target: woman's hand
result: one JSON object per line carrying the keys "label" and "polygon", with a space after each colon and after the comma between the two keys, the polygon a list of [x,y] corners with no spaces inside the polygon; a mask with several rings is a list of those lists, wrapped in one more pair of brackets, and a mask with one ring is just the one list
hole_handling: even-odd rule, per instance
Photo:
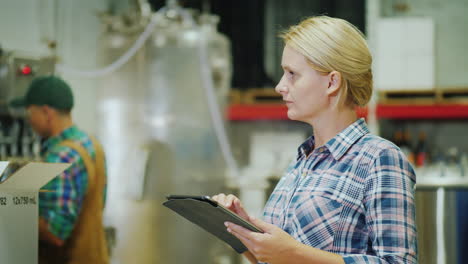
{"label": "woman's hand", "polygon": [[255,218],[249,217],[249,221],[265,232],[261,233],[254,232],[232,223],[228,222],[225,223],[227,230],[235,236],[247,247],[249,251],[258,261],[273,264],[291,263],[293,256],[299,252],[304,245],[297,241],[288,234],[278,227]]}
{"label": "woman's hand", "polygon": [[[232,194],[226,195],[224,193],[220,193],[211,197],[212,200],[214,200],[223,206],[227,208],[240,216],[246,220],[249,221],[250,217],[249,216],[243,207],[241,202],[240,199],[233,195]],[[243,256],[247,258],[252,264],[254,264],[258,263],[258,261],[251,252],[247,251],[243,253]]]}
{"label": "woman's hand", "polygon": [[232,194],[226,195],[224,193],[220,193],[211,197],[211,198],[223,206],[227,208],[240,216],[245,219],[249,221],[249,216],[243,207],[241,202],[240,199],[233,195]]}

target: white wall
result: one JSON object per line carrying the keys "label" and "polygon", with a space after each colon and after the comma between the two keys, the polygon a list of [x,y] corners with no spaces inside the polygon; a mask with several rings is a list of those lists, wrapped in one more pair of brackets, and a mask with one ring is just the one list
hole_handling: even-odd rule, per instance
{"label": "white wall", "polygon": [[[42,54],[50,54],[45,39],[57,39],[57,54],[60,58],[60,62],[80,69],[93,69],[97,67],[97,46],[101,28],[97,13],[105,10],[107,6],[107,0],[82,0],[78,1],[68,0],[0,0],[0,45],[6,50],[17,50]],[[91,133],[95,133],[97,129],[95,114],[97,81],[93,79],[78,78],[63,73],[62,77],[72,86],[75,97],[75,107],[73,114],[75,122],[83,129]]]}
{"label": "white wall", "polygon": [[435,85],[439,87],[468,87],[468,53],[466,49],[468,46],[468,15],[468,0],[420,0],[402,1],[408,5],[408,11],[399,11],[394,9],[393,6],[397,1],[389,1],[379,0],[382,5],[382,15],[387,17],[400,16],[421,16],[430,17],[434,20],[435,30]]}
{"label": "white wall", "polygon": [[5,49],[11,49],[42,53],[47,52],[47,46],[40,42],[40,36],[39,38],[40,31],[38,25],[39,17],[39,1],[27,0],[0,0],[0,45]]}

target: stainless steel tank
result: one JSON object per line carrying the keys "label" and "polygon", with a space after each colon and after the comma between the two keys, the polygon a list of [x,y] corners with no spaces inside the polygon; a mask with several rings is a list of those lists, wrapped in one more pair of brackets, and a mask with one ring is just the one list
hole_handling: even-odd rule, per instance
{"label": "stainless steel tank", "polygon": [[417,179],[416,190],[416,217],[418,232],[419,263],[430,264],[449,264],[464,263],[459,261],[458,243],[460,234],[457,229],[459,219],[457,211],[457,192],[468,190],[468,178],[464,177],[444,177],[424,178]]}
{"label": "stainless steel tank", "polygon": [[[206,17],[200,23],[190,13],[175,5],[166,7],[153,15],[154,28],[151,37],[129,62],[116,71],[102,78],[98,94],[98,132],[107,155],[107,164],[109,177],[107,203],[105,213],[105,225],[116,228],[116,240],[112,258],[113,263],[220,263],[220,258],[228,248],[218,240],[161,205],[168,194],[210,195],[223,190],[225,166],[210,115],[202,71],[205,67],[209,67],[217,92],[218,100],[222,100],[230,82],[230,61],[229,42],[213,28],[213,20]],[[102,39],[101,60],[103,64],[112,63],[129,49],[149,21],[137,22],[129,26],[119,23],[109,25]],[[201,48],[208,48],[208,56],[202,57]]]}

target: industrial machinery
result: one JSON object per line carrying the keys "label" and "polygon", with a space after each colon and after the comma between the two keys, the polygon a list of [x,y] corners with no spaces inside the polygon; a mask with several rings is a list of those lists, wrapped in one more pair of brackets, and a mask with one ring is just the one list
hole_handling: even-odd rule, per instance
{"label": "industrial machinery", "polygon": [[98,92],[98,133],[107,155],[108,179],[108,194],[105,215],[105,224],[116,229],[116,235],[112,258],[115,263],[228,263],[232,249],[196,226],[183,219],[161,205],[169,194],[211,195],[223,191],[226,167],[221,144],[216,133],[222,126],[219,104],[223,104],[230,84],[231,64],[229,40],[216,30],[217,17],[209,14],[198,14],[180,7],[176,1],[168,1],[167,6],[155,13],[145,16],[143,11],[137,16],[124,18],[108,16],[102,17],[107,31],[102,37],[101,63],[107,65],[117,62],[127,50],[131,50],[143,37],[147,38],[131,59],[115,71],[102,77]]}
{"label": "industrial machinery", "polygon": [[23,52],[13,51],[5,51],[0,48],[0,160],[7,160],[20,162],[39,158],[40,146],[40,139],[32,130],[25,120],[24,110],[16,111],[8,108],[8,102],[13,98],[24,95],[30,83],[35,76],[50,74],[54,73],[55,58],[51,56],[40,56]]}

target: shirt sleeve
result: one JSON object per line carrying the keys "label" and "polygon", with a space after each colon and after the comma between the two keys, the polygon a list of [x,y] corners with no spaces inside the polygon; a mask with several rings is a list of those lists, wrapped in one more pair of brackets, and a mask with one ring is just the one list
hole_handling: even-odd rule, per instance
{"label": "shirt sleeve", "polygon": [[366,221],[369,231],[369,242],[371,254],[361,255],[360,254],[343,256],[345,263],[384,263],[388,264],[399,263],[417,263],[417,236],[415,218],[415,209],[414,194],[415,176],[414,171],[403,153],[397,149],[394,148],[382,150],[375,160],[375,163],[371,169],[370,174],[366,181],[364,197],[364,204],[366,212]]}
{"label": "shirt sleeve", "polygon": [[45,158],[44,162],[59,163],[73,163],[70,167],[46,184],[43,189],[51,192],[39,192],[39,215],[48,222],[49,231],[64,241],[70,236],[78,217],[86,190],[87,184],[87,176],[84,164],[77,152],[67,147],[63,147],[58,151],[49,153]]}

